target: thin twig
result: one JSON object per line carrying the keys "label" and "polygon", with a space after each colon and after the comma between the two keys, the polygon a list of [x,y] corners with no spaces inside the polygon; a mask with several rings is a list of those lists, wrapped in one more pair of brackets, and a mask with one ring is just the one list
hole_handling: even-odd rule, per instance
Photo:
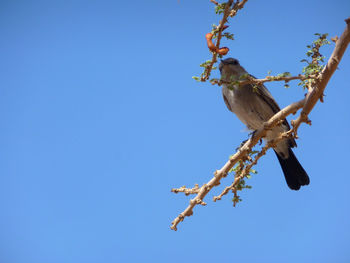
{"label": "thin twig", "polygon": [[195,184],[195,187],[190,189],[185,187],[186,186],[183,186],[179,188],[175,188],[171,189],[171,192],[177,193],[182,192],[186,195],[194,194],[198,194],[199,190],[199,185],[197,184]]}
{"label": "thin twig", "polygon": [[210,80],[211,84],[215,85],[216,84],[220,86],[223,84],[235,84],[241,86],[243,86],[249,84],[254,84],[258,85],[262,84],[266,82],[283,81],[287,83],[288,82],[294,80],[303,80],[313,78],[315,78],[315,76],[310,76],[306,77],[305,75],[300,75],[296,76],[286,76],[288,77],[280,76],[268,76],[262,79],[258,79],[250,78],[246,80],[239,80],[232,82],[226,81],[219,79],[212,79]]}
{"label": "thin twig", "polygon": [[[246,0],[242,0],[242,2],[237,1],[232,9],[231,10],[232,3],[233,5],[233,0],[229,0],[226,4],[224,12],[223,17],[218,27],[218,33],[216,45],[217,49],[221,48],[220,47],[220,43],[222,36],[222,32],[224,28],[225,23],[227,22],[227,19],[230,15],[232,18],[232,16],[236,15],[236,14],[238,10],[243,8],[245,3],[248,1]],[[201,81],[205,81],[209,79],[210,75],[212,69],[214,64],[217,62],[217,58],[218,54],[215,52],[213,52],[212,59],[209,65],[205,67],[204,76],[201,77]],[[236,10],[236,12],[232,15],[232,10]]]}
{"label": "thin twig", "polygon": [[243,8],[245,4],[248,0],[242,0],[241,2],[237,1],[234,6],[229,15],[231,17],[235,16],[237,14],[238,10],[242,9]]}

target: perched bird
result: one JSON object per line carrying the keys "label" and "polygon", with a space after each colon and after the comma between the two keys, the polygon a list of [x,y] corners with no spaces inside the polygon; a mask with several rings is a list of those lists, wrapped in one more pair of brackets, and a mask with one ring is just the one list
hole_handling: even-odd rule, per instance
{"label": "perched bird", "polygon": [[[276,113],[280,111],[279,106],[264,85],[255,86],[251,84],[247,84],[242,86],[232,85],[223,84],[222,91],[223,97],[226,105],[229,110],[237,115],[237,116],[249,129],[254,131],[262,127],[263,123],[267,121]],[[273,149],[278,159],[284,174],[288,187],[294,190],[299,190],[301,186],[309,184],[309,177],[295,156],[291,148],[296,147],[296,142],[292,137],[279,142]],[[233,58],[228,58],[221,61],[219,68],[221,75],[221,80],[228,82],[239,80],[246,80],[248,76],[253,77],[240,65],[238,60]],[[267,133],[265,138],[268,142],[278,136],[281,132],[288,131],[290,128],[286,118],[281,125],[275,127]]]}

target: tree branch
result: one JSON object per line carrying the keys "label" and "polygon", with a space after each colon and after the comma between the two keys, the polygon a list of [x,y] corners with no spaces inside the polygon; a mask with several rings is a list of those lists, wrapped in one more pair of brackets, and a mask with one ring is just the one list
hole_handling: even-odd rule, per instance
{"label": "tree branch", "polygon": [[[252,165],[247,165],[240,175],[236,177],[232,185],[227,188],[223,192],[224,194],[234,187],[239,182],[239,178],[243,178],[246,173],[266,151],[269,148],[273,146],[271,143],[275,143],[284,138],[283,136],[292,136],[297,137],[297,132],[301,122],[310,123],[308,116],[317,102],[322,96],[328,82],[335,71],[350,41],[350,18],[345,20],[347,25],[342,35],[336,42],[336,46],[326,66],[318,76],[312,87],[308,91],[308,93],[304,99],[289,105],[277,113],[264,123],[263,127],[256,131],[246,143],[232,156],[221,169],[214,172],[214,176],[208,183],[203,185],[198,190],[198,186],[192,189],[188,189],[188,194],[197,193],[196,197],[190,201],[189,206],[178,216],[172,221],[171,229],[177,230],[177,225],[187,216],[191,216],[193,213],[193,208],[198,204],[206,205],[203,201],[204,198],[214,186],[219,185],[222,178],[225,177],[235,164],[240,160],[246,159],[252,148],[265,136],[267,131],[271,129],[277,125],[290,114],[294,114],[302,107],[302,111],[296,120],[292,122],[293,128],[289,131],[282,134],[272,142],[268,143],[258,155],[252,163]],[[182,192],[187,193],[184,186],[181,191],[174,189],[171,191],[176,192]],[[246,1],[242,1],[243,5]],[[223,194],[220,194],[220,199]]]}
{"label": "tree branch", "polygon": [[[279,123],[279,121],[285,119],[289,114],[294,113],[299,109],[303,107],[305,100],[304,99],[286,107],[274,115],[269,121],[265,123],[263,127],[255,132],[253,136],[236,152],[221,169],[214,172],[214,176],[208,183],[201,186],[196,197],[190,201],[189,206],[177,217],[173,220],[172,225],[170,229],[177,230],[177,225],[187,216],[191,216],[193,213],[193,208],[199,203],[201,203],[204,198],[211,189],[215,186],[219,185],[222,178],[227,176],[228,173],[235,164],[236,162],[240,160],[250,152],[252,148],[259,142],[259,140],[265,136],[267,131],[271,129]],[[173,189],[172,192],[180,192]]]}
{"label": "tree branch", "polygon": [[[292,129],[290,130],[280,134],[279,137],[275,138],[275,139],[268,142],[266,144],[262,149],[256,156],[252,162],[245,167],[241,173],[237,176],[235,178],[234,182],[229,186],[225,188],[219,196],[215,196],[214,195],[213,200],[215,203],[218,199],[219,200],[231,190],[236,194],[237,190],[236,188],[240,181],[242,179],[248,175],[252,167],[257,164],[258,160],[264,155],[266,154],[267,150],[273,147],[278,143],[283,140],[289,137],[293,137]],[[235,207],[235,202],[234,205]]]}
{"label": "tree branch", "polygon": [[337,68],[350,41],[350,18],[347,18],[345,21],[347,25],[345,29],[340,38],[336,41],[336,45],[331,56],[328,61],[327,64],[322,71],[316,81],[315,85],[310,92],[306,95],[306,102],[300,115],[296,120],[291,122],[294,129],[296,131],[302,122],[310,124],[310,119],[309,121],[308,116],[319,99],[322,100],[324,91],[331,77],[334,73]]}

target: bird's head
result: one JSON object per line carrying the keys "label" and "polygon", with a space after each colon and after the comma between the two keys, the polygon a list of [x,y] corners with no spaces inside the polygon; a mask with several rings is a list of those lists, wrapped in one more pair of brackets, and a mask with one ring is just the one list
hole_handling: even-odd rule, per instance
{"label": "bird's head", "polygon": [[222,79],[231,80],[232,76],[235,79],[237,79],[242,75],[247,73],[245,69],[240,65],[238,60],[234,58],[228,58],[220,61],[222,62],[219,64],[219,68],[222,78]]}

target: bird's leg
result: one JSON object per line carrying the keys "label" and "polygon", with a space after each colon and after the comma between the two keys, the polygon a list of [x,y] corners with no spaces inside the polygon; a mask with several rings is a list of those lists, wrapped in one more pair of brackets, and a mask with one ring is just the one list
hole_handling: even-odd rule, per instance
{"label": "bird's leg", "polygon": [[[254,137],[256,132],[258,131],[256,130],[252,131],[249,135],[250,137]],[[263,144],[262,143],[262,137],[259,141],[259,145]]]}
{"label": "bird's leg", "polygon": [[236,148],[236,151],[239,151],[248,140],[247,138],[246,140],[242,141],[240,145]]}
{"label": "bird's leg", "polygon": [[236,151],[240,150],[244,144],[248,141],[250,137],[254,136],[254,135],[256,132],[256,130],[255,130],[250,133],[248,135],[249,138],[241,142],[241,145],[240,143],[239,147],[236,148]]}
{"label": "bird's leg", "polygon": [[253,137],[257,131],[258,130],[253,130],[250,134],[249,132],[249,137]]}

